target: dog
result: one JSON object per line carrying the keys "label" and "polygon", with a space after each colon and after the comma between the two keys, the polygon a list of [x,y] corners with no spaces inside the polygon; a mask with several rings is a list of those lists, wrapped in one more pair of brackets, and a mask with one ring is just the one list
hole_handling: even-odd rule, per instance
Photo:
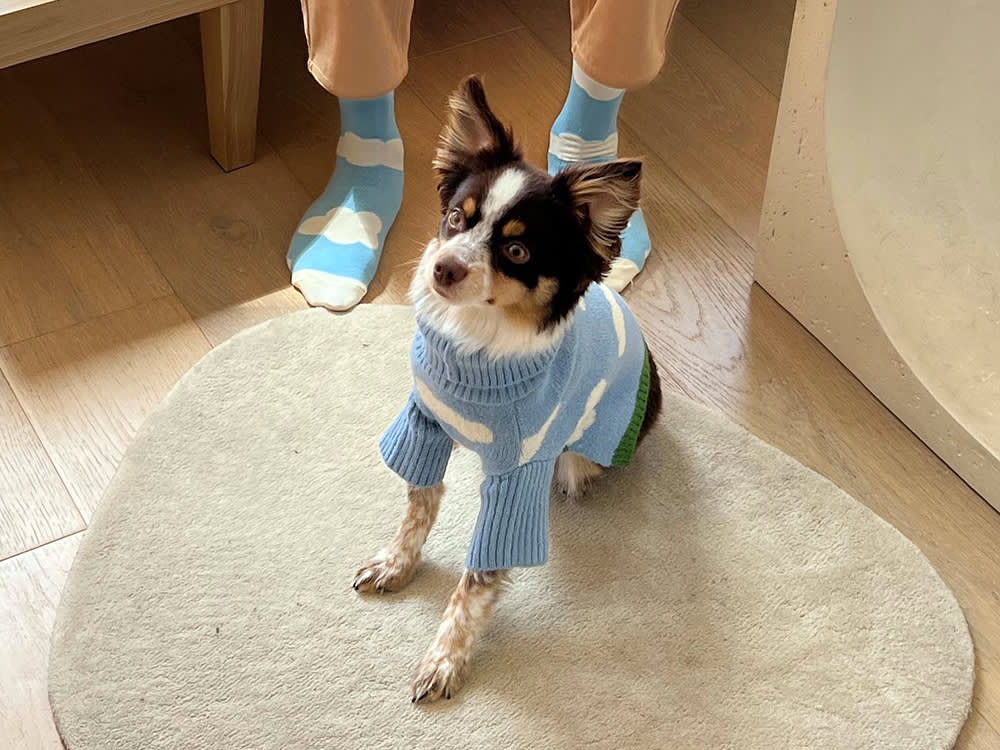
{"label": "dog", "polygon": [[385,462],[409,484],[406,516],[392,542],[358,570],[353,585],[360,592],[398,591],[412,579],[444,494],[443,476],[454,442],[478,452],[484,469],[480,514],[463,573],[432,644],[418,666],[412,685],[412,702],[451,698],[461,686],[471,651],[513,567],[539,565],[547,560],[547,511],[551,487],[576,495],[606,467],[627,465],[638,442],[659,415],[661,396],[657,371],[635,319],[619,296],[601,283],[620,251],[620,236],[639,201],[641,163],[632,159],[570,166],[553,176],[526,164],[511,132],[490,109],[480,79],[471,76],[453,93],[434,161],[443,213],[438,233],[426,246],[410,288],[418,326],[411,357],[415,385],[406,406],[379,444]]}

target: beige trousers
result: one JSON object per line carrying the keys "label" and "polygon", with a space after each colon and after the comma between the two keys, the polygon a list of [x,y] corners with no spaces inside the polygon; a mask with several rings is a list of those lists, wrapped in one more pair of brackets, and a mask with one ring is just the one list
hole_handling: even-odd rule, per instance
{"label": "beige trousers", "polygon": [[[411,14],[414,0],[302,0],[305,31],[309,49],[309,70],[321,85],[335,95],[351,98],[371,98],[394,90],[406,76]],[[574,58],[583,71],[600,83],[617,88],[634,88],[650,82],[664,62],[666,33],[679,0],[571,0],[572,48]]]}

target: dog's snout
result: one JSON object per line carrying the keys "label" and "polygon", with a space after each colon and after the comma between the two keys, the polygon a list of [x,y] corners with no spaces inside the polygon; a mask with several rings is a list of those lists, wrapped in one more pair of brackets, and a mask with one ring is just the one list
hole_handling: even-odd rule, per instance
{"label": "dog's snout", "polygon": [[468,273],[468,266],[456,258],[450,257],[438,261],[434,266],[433,273],[435,282],[440,285],[445,287],[456,284],[464,279]]}

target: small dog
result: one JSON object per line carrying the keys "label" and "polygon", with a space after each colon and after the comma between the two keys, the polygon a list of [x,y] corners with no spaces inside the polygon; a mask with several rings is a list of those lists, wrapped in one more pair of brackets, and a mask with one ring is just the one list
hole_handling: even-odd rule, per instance
{"label": "small dog", "polygon": [[379,445],[386,463],[408,483],[408,511],[395,539],[357,572],[353,587],[360,591],[398,591],[412,578],[444,492],[442,478],[455,441],[480,454],[484,469],[481,508],[464,573],[450,601],[434,641],[418,667],[412,686],[413,702],[449,698],[459,689],[472,645],[485,624],[511,567],[543,564],[547,557],[547,512],[551,485],[575,495],[605,467],[625,465],[660,411],[660,388],[657,372],[635,320],[619,296],[601,283],[620,250],[620,235],[638,204],[641,163],[629,160],[570,166],[553,177],[526,164],[512,134],[490,110],[480,80],[471,76],[451,95],[449,116],[434,161],[443,211],[439,233],[426,247],[410,288],[419,328],[411,351],[415,386],[406,406]]}

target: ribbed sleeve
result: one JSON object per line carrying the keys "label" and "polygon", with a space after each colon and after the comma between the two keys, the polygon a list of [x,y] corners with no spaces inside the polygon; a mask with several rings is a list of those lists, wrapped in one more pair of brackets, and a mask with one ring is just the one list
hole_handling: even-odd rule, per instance
{"label": "ribbed sleeve", "polygon": [[425,415],[419,408],[411,395],[403,411],[392,424],[380,441],[380,450],[386,465],[413,486],[428,487],[439,483],[443,480],[454,442],[436,422]]}
{"label": "ribbed sleeve", "polygon": [[528,463],[506,474],[487,476],[482,485],[481,508],[465,565],[472,570],[491,570],[540,565],[546,562],[548,554],[548,511],[550,488],[555,460]]}

